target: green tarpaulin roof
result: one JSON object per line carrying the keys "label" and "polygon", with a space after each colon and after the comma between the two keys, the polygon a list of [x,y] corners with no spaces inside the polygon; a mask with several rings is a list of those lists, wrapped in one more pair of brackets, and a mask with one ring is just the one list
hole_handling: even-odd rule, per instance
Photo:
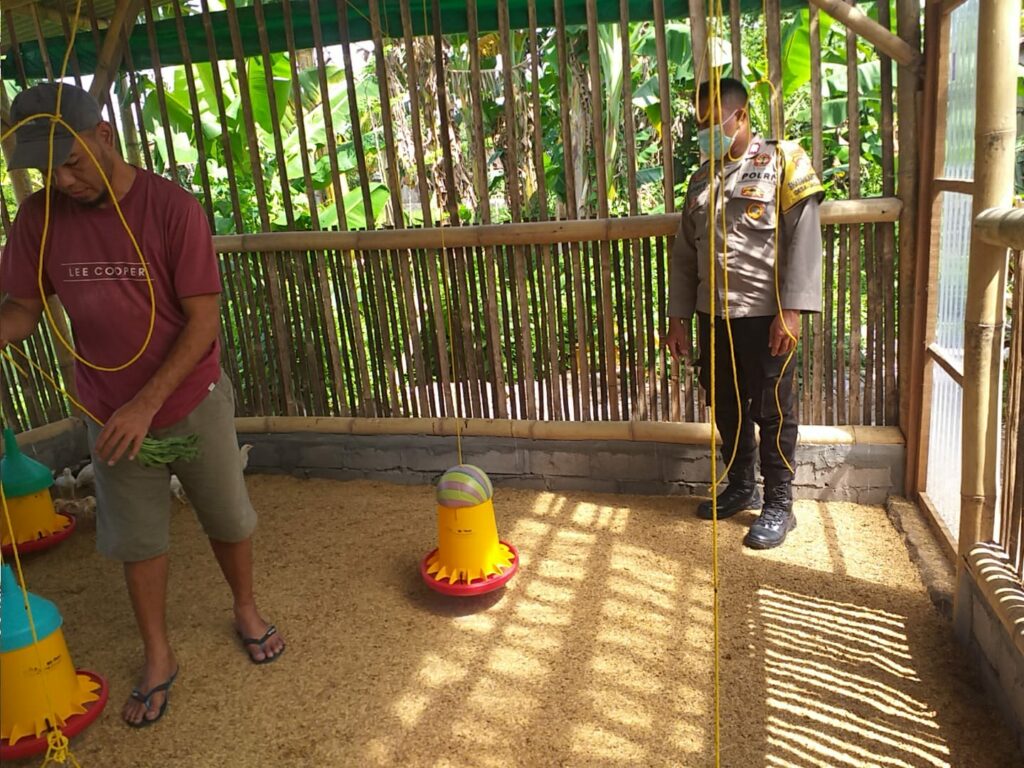
{"label": "green tarpaulin roof", "polygon": [[[161,66],[180,65],[183,61],[176,20],[171,18],[154,22],[154,29]],[[290,4],[296,49],[308,49],[314,46],[310,3],[297,1]],[[210,61],[203,19],[200,15],[186,15],[183,22],[192,62]],[[263,3],[267,37],[273,51],[287,50],[284,10],[280,3]],[[442,32],[446,34],[467,32],[466,5],[465,0],[438,0]],[[255,11],[249,6],[237,9],[243,47],[247,57],[261,54]],[[348,5],[349,36],[352,42],[373,40],[367,3],[355,2]],[[233,56],[227,11],[210,13],[217,58],[229,61]],[[338,19],[338,4],[325,1],[318,3],[320,25],[324,46],[341,43]],[[151,69],[153,60],[145,27],[139,24],[130,38],[130,55],[136,69]],[[27,78],[44,78],[45,73],[38,41],[19,40],[18,48]],[[380,3],[382,31],[385,37],[401,37],[403,32],[399,0],[384,0]],[[91,74],[95,69],[97,52],[93,36],[86,32],[78,35],[74,46],[81,74]],[[410,0],[413,34],[432,33],[432,3],[421,0]],[[479,28],[482,33],[498,29],[497,0],[483,0],[477,3]],[[566,25],[573,26],[586,24],[586,0],[564,0]],[[521,0],[508,0],[511,27],[516,30],[528,27],[528,3]],[[619,22],[619,0],[596,0],[599,22]],[[629,0],[630,21],[653,20],[652,0]],[[555,23],[554,4],[549,0],[537,0],[537,22],[540,27],[553,27]],[[688,0],[664,0],[665,16],[670,19],[688,16]],[[55,66],[63,59],[66,44],[64,38],[47,38],[48,55]],[[7,51],[1,66],[3,79],[15,79],[18,74],[12,51]],[[761,11],[761,0],[741,0],[744,12]],[[803,0],[782,0],[783,8],[805,7]]]}

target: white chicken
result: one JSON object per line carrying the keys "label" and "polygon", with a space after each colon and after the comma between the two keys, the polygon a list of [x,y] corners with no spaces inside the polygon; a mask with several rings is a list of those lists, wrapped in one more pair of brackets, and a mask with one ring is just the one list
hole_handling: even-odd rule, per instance
{"label": "white chicken", "polygon": [[170,493],[177,501],[183,505],[188,505],[188,500],[182,485],[177,475],[172,474],[170,480]]}
{"label": "white chicken", "polygon": [[90,487],[95,486],[95,471],[92,463],[90,462],[85,465],[79,472],[75,480],[75,487],[79,490]]}
{"label": "white chicken", "polygon": [[253,447],[253,444],[245,444],[240,447],[240,463],[242,471],[244,472],[248,464],[249,454]]}
{"label": "white chicken", "polygon": [[75,479],[70,468],[65,466],[61,475],[56,478],[55,482],[60,498],[65,499],[73,499],[76,497],[75,488]]}

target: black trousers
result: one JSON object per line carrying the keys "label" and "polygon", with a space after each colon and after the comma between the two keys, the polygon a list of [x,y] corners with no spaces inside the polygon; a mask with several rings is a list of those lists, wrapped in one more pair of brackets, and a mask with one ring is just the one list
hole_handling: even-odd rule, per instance
{"label": "black trousers", "polygon": [[[795,355],[783,373],[787,355],[772,356],[769,349],[769,332],[774,316],[734,319],[730,320],[740,402],[737,401],[726,321],[720,318],[715,319],[716,373],[716,404],[715,422],[722,439],[723,460],[728,462],[738,437],[735,459],[729,477],[738,479],[753,473],[758,451],[754,428],[756,422],[760,433],[760,463],[765,486],[769,488],[791,482],[794,476],[788,467],[795,467],[795,451],[798,429],[794,375],[798,363]],[[699,383],[710,394],[710,316],[698,313]],[[778,384],[778,404],[775,396]]]}

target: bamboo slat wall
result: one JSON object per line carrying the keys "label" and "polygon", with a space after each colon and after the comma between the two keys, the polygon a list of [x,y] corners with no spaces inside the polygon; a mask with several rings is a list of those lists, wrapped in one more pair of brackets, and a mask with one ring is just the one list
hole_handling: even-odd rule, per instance
{"label": "bamboo slat wall", "polygon": [[1011,327],[1009,346],[1010,355],[1007,366],[1005,385],[1006,400],[1003,424],[1005,437],[1003,451],[1002,521],[998,539],[1020,579],[1024,584],[1024,251],[1015,251],[1011,262],[1012,302],[1008,314]]}
{"label": "bamboo slat wall", "polygon": [[[429,20],[413,18],[426,7],[404,2],[401,28],[389,29],[376,1],[357,4],[374,30],[374,44],[322,45],[318,19],[313,26],[314,50],[295,50],[289,2],[284,2],[285,35],[277,42],[259,27],[260,56],[245,59],[235,3],[226,3],[231,42],[216,35],[209,3],[145,4],[132,36],[148,39],[152,61],[160,59],[150,20],[173,19],[183,40],[182,21],[198,14],[206,30],[206,63],[140,71],[127,55],[105,103],[129,159],[192,188],[219,234],[325,229],[444,227],[453,240],[491,222],[548,222],[676,211],[696,159],[682,62],[671,59],[686,23],[665,17],[663,0],[653,0],[654,22],[630,22],[630,2],[621,1],[619,23],[599,24],[591,2],[586,28],[566,27],[562,0],[555,0],[553,28],[510,30],[507,3],[499,3],[499,29],[474,36],[445,35],[436,1]],[[551,419],[704,419],[707,415],[691,367],[671,364],[662,347],[671,236],[640,227],[626,235],[557,242],[527,238],[440,248],[410,244],[388,249],[287,249],[275,252],[236,250],[222,255],[224,364],[237,387],[240,414],[505,417]],[[802,381],[801,420],[808,423],[893,424],[898,416],[896,321],[900,298],[893,218],[866,217],[825,226],[825,312],[806,320],[800,354],[793,362]],[[25,428],[63,416],[67,406],[39,381],[4,388],[4,417]],[[821,148],[823,55],[816,33],[811,44],[811,134],[805,142],[820,170],[836,163]],[[859,124],[855,120],[834,132],[850,145],[845,188],[853,198],[861,196]],[[58,370],[45,329],[25,349],[52,371]],[[620,89],[611,88],[616,72],[642,69],[651,79],[641,102],[629,75]],[[742,57],[739,3],[730,3],[732,57]],[[895,155],[889,142],[882,164],[885,194],[893,195]],[[894,109],[892,88],[881,88],[881,114],[890,126]],[[348,39],[346,1],[337,0],[340,39]],[[629,39],[649,35],[652,54],[633,52]],[[556,78],[555,99],[541,99],[543,78]],[[14,214],[14,201],[3,195],[4,231]],[[434,35],[414,37],[413,22],[432,24]],[[477,29],[475,2],[465,3],[469,30]],[[854,91],[848,98],[852,115],[866,111]],[[776,29],[769,38],[772,59],[781,56]],[[770,1],[774,24],[791,19]],[[771,75],[781,86],[779,61],[772,61]],[[254,0],[255,19],[271,4]],[[818,32],[821,17],[812,9],[811,28]],[[847,50],[856,54],[856,37],[849,32]],[[93,33],[100,28],[87,2]],[[6,381],[18,380],[3,362]]]}

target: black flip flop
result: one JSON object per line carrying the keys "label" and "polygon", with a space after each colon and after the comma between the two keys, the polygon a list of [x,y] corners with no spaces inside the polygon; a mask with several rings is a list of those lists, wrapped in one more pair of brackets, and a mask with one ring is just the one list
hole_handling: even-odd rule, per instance
{"label": "black flip flop", "polygon": [[179,670],[176,669],[169,679],[163,683],[153,687],[148,692],[144,693],[137,688],[133,688],[130,697],[135,700],[144,704],[146,712],[148,712],[151,699],[156,694],[162,692],[166,692],[165,697],[156,717],[151,719],[147,718],[144,713],[142,720],[138,722],[132,722],[125,719],[126,724],[134,728],[142,728],[153,724],[160,720],[164,714],[169,701],[169,691],[176,679]]}
{"label": "black flip flop", "polygon": [[[241,635],[241,632],[237,632],[249,657],[251,662],[255,664],[266,664],[277,660],[285,652],[285,645],[272,656],[268,655],[266,649],[263,648],[264,643],[271,637],[278,633],[275,625],[270,625],[264,634],[259,638],[247,638]],[[248,651],[248,647],[252,645],[259,646],[265,655],[263,660],[256,660]]]}

